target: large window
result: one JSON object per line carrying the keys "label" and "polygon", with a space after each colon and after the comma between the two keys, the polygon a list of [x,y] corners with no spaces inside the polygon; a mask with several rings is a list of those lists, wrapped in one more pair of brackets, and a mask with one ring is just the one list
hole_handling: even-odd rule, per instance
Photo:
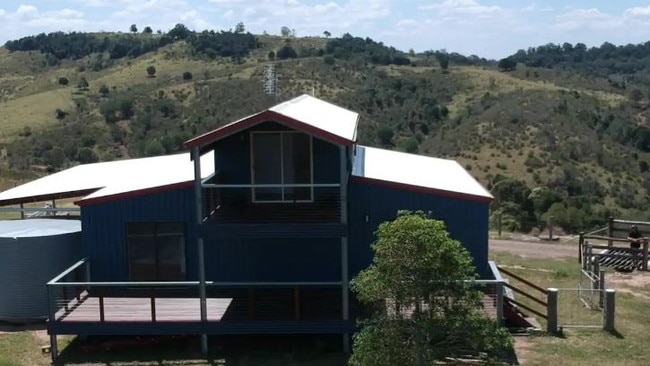
{"label": "large window", "polygon": [[252,142],[251,147],[252,176],[254,185],[277,185],[273,187],[253,187],[253,202],[308,202],[313,201],[312,172],[312,139],[309,135],[293,131],[275,131],[273,132],[251,132],[251,138]]}
{"label": "large window", "polygon": [[186,280],[186,268],[184,234],[184,225],[180,223],[129,223],[126,227],[129,258],[129,278],[133,281],[179,281]]}

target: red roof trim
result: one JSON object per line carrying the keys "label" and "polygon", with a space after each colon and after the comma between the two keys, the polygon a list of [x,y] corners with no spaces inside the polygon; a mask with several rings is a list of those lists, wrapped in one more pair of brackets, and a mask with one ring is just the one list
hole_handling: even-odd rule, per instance
{"label": "red roof trim", "polygon": [[401,190],[408,190],[416,193],[429,194],[434,194],[439,196],[470,201],[481,203],[491,203],[492,198],[444,190],[418,186],[395,182],[356,176],[350,177],[353,181],[391,188]]}
{"label": "red roof trim", "polygon": [[188,181],[161,186],[149,188],[126,192],[92,198],[84,199],[74,202],[77,206],[82,206],[100,204],[121,200],[138,197],[151,194],[167,192],[172,190],[191,187],[194,183],[193,179],[192,181]]}
{"label": "red roof trim", "polygon": [[265,111],[236,122],[226,125],[204,134],[189,140],[185,142],[185,146],[190,149],[196,147],[205,145],[235,133],[246,129],[263,122],[270,121],[276,122],[291,128],[303,131],[309,134],[340,145],[351,145],[355,142],[342,137],[317,128],[292,118],[270,110]]}

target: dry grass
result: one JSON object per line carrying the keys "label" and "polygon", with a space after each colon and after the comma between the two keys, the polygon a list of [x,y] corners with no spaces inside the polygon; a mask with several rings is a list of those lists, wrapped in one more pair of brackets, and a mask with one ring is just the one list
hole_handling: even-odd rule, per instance
{"label": "dry grass", "polygon": [[44,126],[48,123],[55,121],[55,111],[57,108],[67,110],[72,109],[72,98],[71,89],[67,88],[60,88],[62,89],[53,90],[31,95],[10,100],[5,103],[0,103],[0,138],[5,138],[14,135],[20,131],[25,127],[36,128]]}

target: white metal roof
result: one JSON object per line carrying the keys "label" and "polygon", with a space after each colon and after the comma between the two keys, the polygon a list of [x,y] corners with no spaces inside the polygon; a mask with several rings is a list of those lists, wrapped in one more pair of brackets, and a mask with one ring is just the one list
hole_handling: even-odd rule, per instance
{"label": "white metal roof", "polygon": [[338,106],[306,94],[300,96],[270,108],[270,110],[334,135],[338,136],[350,141],[355,141],[359,114]]}
{"label": "white metal roof", "polygon": [[[79,165],[41,178],[0,193],[0,202],[21,199],[27,200],[31,197],[62,195],[67,193],[80,191],[97,190],[82,198],[79,202],[89,199],[165,186],[194,180],[193,164],[188,153],[171,155],[96,163]],[[206,177],[214,172],[214,154],[206,154],[201,159],[201,166],[202,176]]]}
{"label": "white metal roof", "polygon": [[371,179],[455,193],[492,199],[493,197],[485,188],[458,163],[453,160],[443,159],[405,153],[359,145],[354,163],[353,175]]}

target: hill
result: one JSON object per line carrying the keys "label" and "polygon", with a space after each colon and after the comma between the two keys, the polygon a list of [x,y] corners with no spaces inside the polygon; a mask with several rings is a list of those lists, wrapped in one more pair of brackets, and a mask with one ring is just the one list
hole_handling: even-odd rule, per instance
{"label": "hill", "polygon": [[[361,113],[359,140],[364,144],[457,159],[495,194],[494,212],[501,211],[506,229],[526,231],[542,226],[549,217],[569,232],[601,225],[609,215],[625,215],[641,219],[650,219],[644,208],[650,203],[650,139],[644,69],[636,67],[619,70],[609,60],[606,69],[559,57],[539,63],[535,51],[519,53],[499,62],[443,52],[405,53],[375,41],[346,35],[340,38],[307,38],[258,36],[243,32],[195,32],[179,25],[164,34],[118,34],[54,33],[8,42],[0,51],[0,187],[75,164],[182,151],[185,139],[275,104],[277,100],[263,91],[265,65],[274,64],[277,75],[280,101],[307,92]],[[635,54],[650,56],[649,49],[641,48]]]}

